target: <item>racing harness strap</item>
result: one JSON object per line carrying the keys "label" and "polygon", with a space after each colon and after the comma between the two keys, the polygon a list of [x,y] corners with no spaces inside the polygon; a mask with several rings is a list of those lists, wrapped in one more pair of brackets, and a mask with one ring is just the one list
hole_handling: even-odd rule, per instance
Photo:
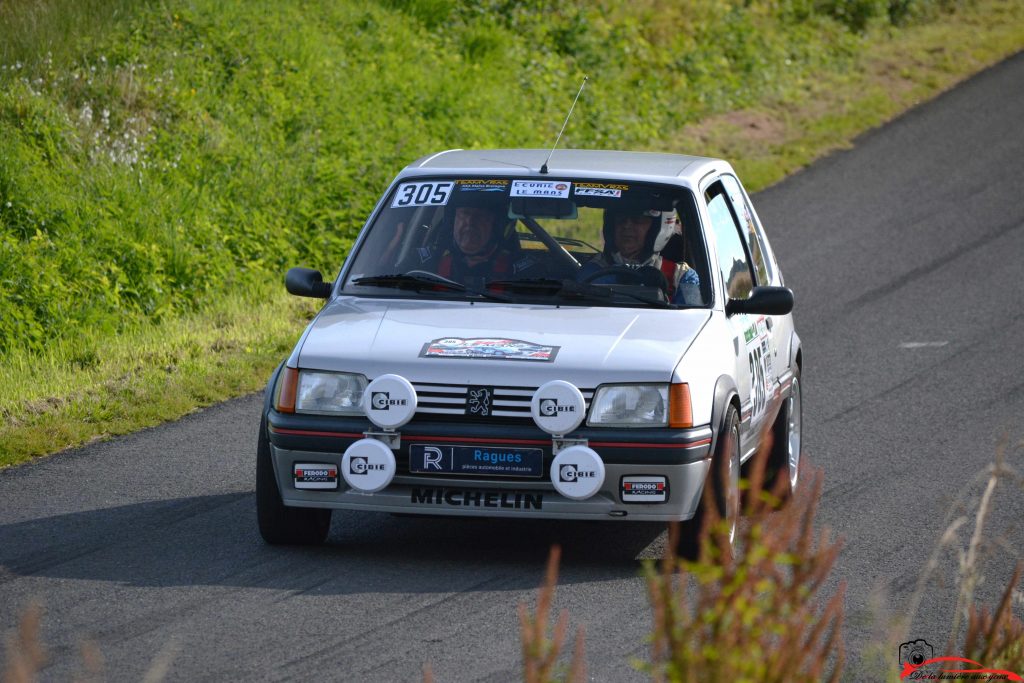
{"label": "racing harness strap", "polygon": [[[512,273],[511,255],[506,251],[500,251],[493,260],[493,265],[491,269],[492,274],[498,276],[507,276]],[[441,257],[438,263],[436,270],[437,274],[443,277],[451,279],[455,265],[453,256],[450,251],[446,251]]]}

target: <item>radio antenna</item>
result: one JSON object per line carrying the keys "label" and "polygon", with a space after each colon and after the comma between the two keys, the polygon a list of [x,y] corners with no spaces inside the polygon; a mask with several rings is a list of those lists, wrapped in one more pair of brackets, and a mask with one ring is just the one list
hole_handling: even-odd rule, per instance
{"label": "radio antenna", "polygon": [[556,148],[572,114],[575,106],[583,90],[588,79],[588,77],[584,76],[583,81],[566,117],[562,127],[548,156],[542,165],[539,172],[542,174],[548,174],[548,163]]}

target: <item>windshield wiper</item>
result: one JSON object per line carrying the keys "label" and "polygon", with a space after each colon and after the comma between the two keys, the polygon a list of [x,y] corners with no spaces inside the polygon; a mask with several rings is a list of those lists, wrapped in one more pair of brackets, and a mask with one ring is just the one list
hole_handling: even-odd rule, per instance
{"label": "windshield wiper", "polygon": [[462,284],[439,275],[419,270],[413,270],[403,274],[392,274],[361,277],[352,281],[353,285],[409,289],[419,292],[425,290],[437,289],[465,293],[496,301],[505,302],[513,301],[509,297],[469,288]]}
{"label": "windshield wiper", "polygon": [[516,280],[496,280],[487,282],[485,287],[495,289],[526,293],[536,293],[555,294],[562,293],[566,288],[566,284],[574,281],[566,280],[558,280],[550,278],[525,278]]}
{"label": "windshield wiper", "polygon": [[575,298],[608,300],[614,295],[621,295],[653,307],[666,308],[670,307],[669,303],[661,300],[644,297],[633,292],[618,289],[613,286],[601,286],[578,282],[574,280],[559,280],[548,278],[531,278],[519,280],[500,280],[488,282],[486,287],[516,292],[545,294],[553,296],[558,295]]}
{"label": "windshield wiper", "polygon": [[667,301],[654,298],[648,298],[632,292],[617,289],[613,286],[611,286],[607,289],[614,294],[624,296],[652,307],[663,308],[669,308],[673,306]]}

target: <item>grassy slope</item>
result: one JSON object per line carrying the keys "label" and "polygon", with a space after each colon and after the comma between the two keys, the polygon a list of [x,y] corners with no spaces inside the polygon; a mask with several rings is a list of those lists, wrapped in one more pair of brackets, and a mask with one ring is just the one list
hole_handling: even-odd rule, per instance
{"label": "grassy slope", "polygon": [[[878,21],[862,36],[820,17],[785,26],[759,8],[720,19],[700,14],[701,3],[609,3],[601,12],[530,3],[515,11],[496,1],[489,15],[444,2],[306,5],[302,11],[265,2],[228,7],[196,0],[147,11],[122,0],[102,25],[107,33],[32,62],[32,40],[3,56],[0,135],[0,279],[12,296],[0,302],[0,466],[173,418],[201,406],[259,388],[314,310],[310,303],[287,298],[278,284],[284,266],[302,263],[334,272],[357,227],[395,170],[419,154],[452,146],[537,145],[554,136],[579,72],[596,74],[567,141],[578,146],[672,149],[732,158],[754,188],[770,182],[1024,45],[1024,10],[1017,1],[981,0],[932,22],[895,31]],[[755,48],[735,39],[719,53],[706,47],[737,28],[763,26]]]}

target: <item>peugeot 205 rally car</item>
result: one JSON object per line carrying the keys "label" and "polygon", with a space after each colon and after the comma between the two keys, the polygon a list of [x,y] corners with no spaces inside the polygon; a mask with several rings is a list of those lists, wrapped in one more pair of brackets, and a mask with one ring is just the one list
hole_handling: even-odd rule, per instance
{"label": "peugeot 205 rally car", "polygon": [[[546,166],[542,150],[452,151],[421,158],[399,174],[373,211],[334,282],[325,282],[318,271],[293,267],[285,280],[290,293],[327,300],[268,384],[258,442],[257,503],[260,532],[269,543],[319,543],[326,538],[333,509],[438,515],[667,522],[700,519],[703,488],[712,487],[708,500],[736,529],[740,465],[757,451],[762,434],[774,433],[768,473],[797,486],[801,437],[801,346],[791,316],[793,302],[756,213],[731,166],[722,160],[677,155],[600,151],[559,151]],[[467,231],[478,230],[477,251],[468,248]]]}

